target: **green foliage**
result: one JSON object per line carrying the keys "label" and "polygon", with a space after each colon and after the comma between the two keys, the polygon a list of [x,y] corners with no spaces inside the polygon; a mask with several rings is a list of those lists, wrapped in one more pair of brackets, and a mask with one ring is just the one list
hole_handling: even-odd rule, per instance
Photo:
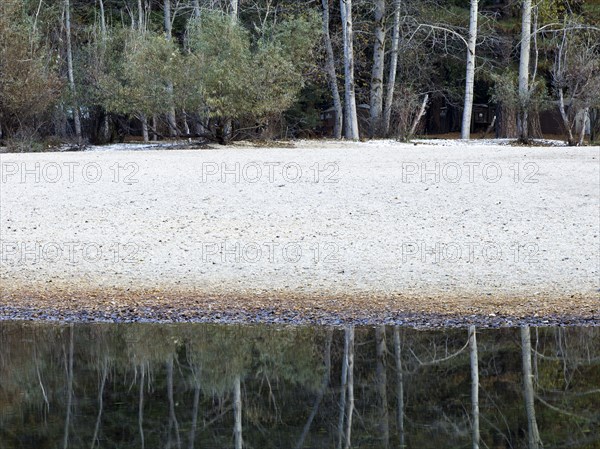
{"label": "green foliage", "polygon": [[[116,40],[111,44],[124,48],[121,60],[111,62],[108,69],[107,73],[100,75],[99,86],[103,99],[103,104],[108,111],[132,115],[141,114],[148,115],[166,113],[174,100],[174,91],[177,86],[177,75],[181,73],[179,69],[182,65],[183,59],[178,49],[172,42],[157,34],[148,32],[144,33],[129,32],[123,36],[116,36]],[[121,43],[118,39],[125,39]]]}
{"label": "green foliage", "polygon": [[284,22],[263,35],[254,44],[250,32],[242,26],[232,21],[228,16],[218,13],[205,13],[200,20],[192,22],[189,32],[189,44],[192,57],[196,59],[195,64],[199,73],[199,90],[203,91],[203,101],[211,117],[223,119],[249,119],[259,122],[270,116],[279,114],[292,106],[304,84],[303,71],[309,67],[312,51],[316,42],[314,31],[316,23],[315,17],[294,19]]}

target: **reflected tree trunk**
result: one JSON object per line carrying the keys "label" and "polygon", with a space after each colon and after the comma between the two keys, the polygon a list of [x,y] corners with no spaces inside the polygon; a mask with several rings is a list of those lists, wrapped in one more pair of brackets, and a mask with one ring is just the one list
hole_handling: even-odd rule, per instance
{"label": "reflected tree trunk", "polygon": [[[181,448],[181,443],[179,429],[179,425],[176,417],[175,410],[175,406],[173,394],[173,360],[171,357],[167,362],[167,387],[168,391],[169,413],[169,440],[170,442],[172,428],[173,429],[174,427],[176,440],[177,448]],[[170,447],[170,444],[167,446]]]}
{"label": "reflected tree trunk", "polygon": [[479,449],[480,435],[479,416],[479,383],[478,360],[478,353],[476,335],[476,330],[475,326],[470,326],[468,331],[469,337],[470,360],[471,372],[471,391],[472,413],[472,445],[473,449]]}
{"label": "reflected tree trunk", "polygon": [[401,355],[402,346],[401,345],[400,330],[399,326],[394,326],[394,339],[395,357],[397,377],[397,392],[396,390],[397,398],[397,423],[400,440],[400,447],[401,449],[406,447],[405,440],[404,415],[404,384],[403,369]]}
{"label": "reflected tree trunk", "polygon": [[385,448],[389,448],[389,419],[387,395],[387,390],[386,355],[387,351],[385,326],[382,325],[375,328],[376,352],[376,370],[377,388],[379,403],[379,431],[381,442],[381,447]]}
{"label": "reflected tree trunk", "polygon": [[140,435],[141,443],[141,449],[145,449],[145,442],[143,426],[143,418],[144,396],[144,392],[145,370],[145,366],[143,363],[141,366],[140,384],[139,393],[138,416],[138,426]]}
{"label": "reflected tree trunk", "polygon": [[325,370],[320,390],[316,398],[311,412],[296,446],[297,449],[302,448],[305,440],[310,430],[311,425],[317,413],[325,393],[330,383],[331,367],[331,347],[333,335],[333,329],[329,328],[327,332],[327,336],[324,353],[324,360]]}
{"label": "reflected tree trunk", "polygon": [[98,413],[95,426],[94,433],[92,438],[91,449],[94,449],[96,443],[99,443],[98,438],[99,431],[103,409],[103,397],[105,385],[108,373],[108,363],[106,359],[104,359],[102,367],[102,375],[100,383],[99,391],[98,396]]}
{"label": "reflected tree trunk", "polygon": [[347,401],[345,443],[344,445],[345,449],[349,449],[351,446],[351,434],[354,405],[354,384],[353,380],[354,362],[354,327],[351,326],[346,329],[345,340],[345,347],[347,347],[347,357],[345,357],[347,361]]}
{"label": "reflected tree trunk", "polygon": [[348,375],[348,340],[349,339],[345,338],[344,343],[344,348],[342,364],[341,375],[340,400],[339,403],[339,414],[337,434],[338,436],[337,448],[341,449],[343,440],[344,432],[344,427],[346,408],[346,399]]}
{"label": "reflected tree trunk", "polygon": [[195,436],[197,429],[197,421],[199,405],[200,394],[201,392],[200,387],[198,383],[196,383],[194,390],[193,406],[192,411],[192,420],[189,439],[189,449],[194,449]]}
{"label": "reflected tree trunk", "polygon": [[531,343],[530,328],[523,325],[520,329],[522,352],[523,376],[523,384],[525,403],[528,425],[528,449],[540,449],[543,445],[540,437],[536,419],[534,397],[533,376],[532,372],[531,351]]}
{"label": "reflected tree trunk", "polygon": [[241,380],[239,374],[234,380],[233,392],[234,426],[234,445],[235,449],[242,449],[243,445],[242,430],[242,410],[241,387]]}
{"label": "reflected tree trunk", "polygon": [[68,355],[65,353],[67,384],[67,394],[65,424],[64,429],[63,448],[68,449],[69,434],[71,422],[73,391],[73,358],[74,348],[73,327],[72,323],[69,327],[69,346]]}

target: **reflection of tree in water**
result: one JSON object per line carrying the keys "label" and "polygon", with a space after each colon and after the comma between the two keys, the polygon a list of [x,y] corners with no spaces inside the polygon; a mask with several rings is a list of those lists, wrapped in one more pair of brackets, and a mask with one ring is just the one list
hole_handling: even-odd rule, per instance
{"label": "reflection of tree in water", "polygon": [[600,330],[596,328],[567,329],[563,328],[482,330],[462,331],[427,332],[395,327],[329,329],[296,327],[189,325],[125,325],[61,326],[3,323],[0,327],[0,447],[72,447],[192,448],[197,447],[443,447],[474,446],[498,448],[556,446],[587,447],[599,443],[598,427],[600,419]]}

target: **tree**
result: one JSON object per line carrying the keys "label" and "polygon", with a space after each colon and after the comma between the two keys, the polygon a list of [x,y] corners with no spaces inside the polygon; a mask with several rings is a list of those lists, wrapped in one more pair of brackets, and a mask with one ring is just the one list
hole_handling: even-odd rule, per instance
{"label": "tree", "polygon": [[467,59],[466,74],[465,93],[462,122],[461,139],[470,139],[470,132],[472,113],[474,83],[476,56],[476,52],[478,13],[478,0],[471,0],[469,31],[467,50]]}
{"label": "tree", "polygon": [[357,113],[355,93],[354,68],[353,31],[352,0],[340,0],[340,5],[343,34],[344,58],[345,90],[345,104],[344,108],[345,122],[345,139],[359,140],[358,118]]}

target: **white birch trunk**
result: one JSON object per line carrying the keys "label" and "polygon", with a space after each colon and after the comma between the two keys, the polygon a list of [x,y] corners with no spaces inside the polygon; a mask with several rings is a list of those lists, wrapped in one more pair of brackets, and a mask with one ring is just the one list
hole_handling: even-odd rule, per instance
{"label": "white birch trunk", "polygon": [[520,107],[517,126],[520,140],[525,141],[529,140],[528,131],[529,88],[530,59],[531,45],[531,22],[532,0],[523,0],[522,9],[522,24],[520,54],[519,75],[518,83]]}
{"label": "white birch trunk", "polygon": [[478,0],[471,0],[469,33],[468,40],[467,56],[466,75],[465,93],[461,134],[461,139],[470,139],[470,134],[474,88],[474,83],[476,56],[476,46],[478,27]]}
{"label": "white birch trunk", "polygon": [[389,70],[386,93],[383,123],[383,133],[385,136],[389,135],[392,109],[397,71],[399,42],[400,38],[400,12],[401,0],[395,0],[394,7],[394,15],[392,35],[392,44],[390,56]]}
{"label": "white birch trunk", "polygon": [[241,388],[241,380],[239,374],[234,380],[234,396],[233,400],[234,416],[234,445],[235,449],[242,449],[243,444],[242,431],[242,411]]}
{"label": "white birch trunk", "polygon": [[145,114],[141,114],[140,117],[141,122],[142,126],[143,140],[145,142],[149,142],[148,122]]}
{"label": "white birch trunk", "polygon": [[239,0],[230,0],[230,15],[233,21],[233,22],[237,22],[238,18],[238,16]]}
{"label": "white birch trunk", "polygon": [[383,97],[385,51],[385,11],[386,7],[385,0],[375,0],[374,5],[374,20],[375,22],[374,35],[375,40],[373,48],[373,64],[371,78],[370,107],[370,124],[369,133],[371,138],[380,135],[382,128]]}
{"label": "white birch trunk", "polygon": [[578,145],[580,146],[584,145],[587,125],[589,118],[589,107],[585,107],[582,113],[581,124],[581,128],[579,140]]}
{"label": "white birch trunk", "polygon": [[473,449],[479,449],[480,436],[479,415],[479,383],[478,360],[478,353],[476,335],[476,330],[475,326],[469,326],[469,332],[470,363],[471,367],[471,392],[472,414],[472,445]]}
{"label": "white birch trunk", "polygon": [[337,80],[337,76],[335,68],[335,62],[329,28],[329,0],[322,0],[323,12],[322,20],[323,20],[322,28],[326,53],[326,71],[328,76],[329,84],[333,101],[335,117],[333,134],[336,139],[340,139],[342,135],[343,111]]}
{"label": "white birch trunk", "polygon": [[528,423],[528,449],[540,449],[542,445],[537,424],[535,412],[534,394],[532,368],[531,355],[531,342],[530,329],[526,326],[522,326],[520,330],[522,351],[523,375],[523,383],[525,403],[526,412]]}
{"label": "white birch trunk", "polygon": [[341,17],[343,28],[344,56],[345,80],[345,138],[353,140],[359,140],[359,133],[357,112],[355,94],[354,67],[353,34],[352,5],[352,0],[340,0]]}
{"label": "white birch trunk", "polygon": [[73,61],[71,35],[71,27],[70,4],[69,0],[65,0],[65,28],[66,34],[67,56],[68,80],[71,93],[74,101],[73,112],[75,131],[76,136],[79,141],[81,141],[82,135],[81,123],[78,106],[76,98],[76,86],[74,76]]}

